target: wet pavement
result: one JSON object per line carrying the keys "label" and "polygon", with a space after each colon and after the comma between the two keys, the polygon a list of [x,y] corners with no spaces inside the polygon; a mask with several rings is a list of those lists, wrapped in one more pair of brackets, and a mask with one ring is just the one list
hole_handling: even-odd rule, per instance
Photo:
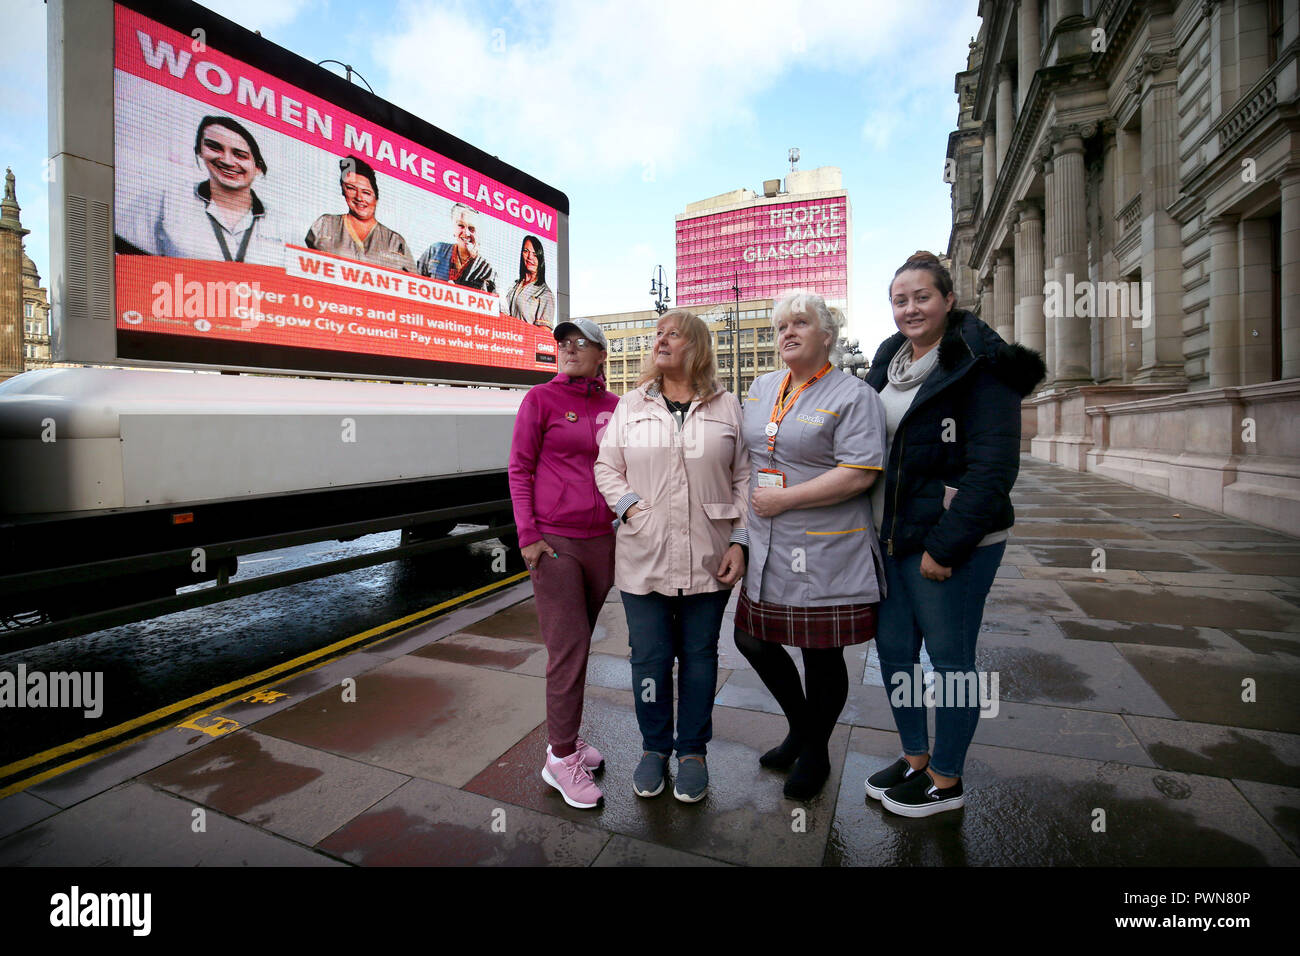
{"label": "wet pavement", "polygon": [[1293,866],[1300,845],[1300,541],[1104,479],[1025,459],[1015,493],[1018,521],[988,602],[976,663],[997,682],[996,712],[981,720],[966,764],[966,807],[924,820],[893,816],[863,794],[863,778],[896,758],[899,748],[872,644],[850,648],[850,696],[831,742],[832,776],[821,794],[805,804],[783,798],[783,774],[759,768],[757,757],[785,735],[784,719],[731,640],[731,613],[724,622],[707,798],[695,805],[634,796],[630,776],[640,754],[622,606],[612,592],[593,638],[583,735],[606,754],[601,809],[573,810],[542,779],[545,655],[527,582],[56,776],[0,801],[0,865],[421,865],[710,866],[714,865]]}

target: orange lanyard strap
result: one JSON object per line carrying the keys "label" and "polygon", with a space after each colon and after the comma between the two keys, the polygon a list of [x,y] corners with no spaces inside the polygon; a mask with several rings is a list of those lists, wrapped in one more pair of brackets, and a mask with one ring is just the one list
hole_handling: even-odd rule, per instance
{"label": "orange lanyard strap", "polygon": [[805,382],[787,399],[783,401],[786,392],[791,382],[792,372],[788,371],[780,388],[769,418],[769,424],[767,430],[767,442],[770,454],[774,451],[777,428],[772,426],[778,426],[794,406],[801,394],[814,384],[832,368],[832,364],[828,362],[823,368]]}

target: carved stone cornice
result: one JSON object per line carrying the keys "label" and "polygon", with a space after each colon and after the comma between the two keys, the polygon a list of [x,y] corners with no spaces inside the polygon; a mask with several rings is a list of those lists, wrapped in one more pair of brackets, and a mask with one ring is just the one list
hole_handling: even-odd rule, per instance
{"label": "carved stone cornice", "polygon": [[1130,93],[1136,92],[1140,86],[1144,75],[1160,73],[1168,65],[1176,65],[1176,51],[1169,50],[1160,52],[1148,51],[1140,55],[1125,80],[1125,84]]}

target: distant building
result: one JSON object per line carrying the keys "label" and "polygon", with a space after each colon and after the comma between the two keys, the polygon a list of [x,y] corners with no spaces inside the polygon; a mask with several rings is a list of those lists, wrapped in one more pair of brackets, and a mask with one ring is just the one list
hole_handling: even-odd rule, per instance
{"label": "distant building", "polygon": [[765,181],[762,195],[744,188],[689,204],[676,218],[676,264],[677,304],[690,309],[709,308],[740,300],[773,299],[794,288],[817,292],[831,304],[851,315],[852,211],[839,168],[830,166],[809,170],[792,170],[787,174],[783,190],[781,179]]}
{"label": "distant building", "polygon": [[1033,456],[1108,476],[1298,535],[1300,530],[1300,340],[1300,11],[1293,0],[982,0],[980,32],[956,81],[960,118],[948,144],[948,172],[953,184],[953,226],[949,245],[959,306],[974,309],[1002,335],[1044,353],[1049,378],[1024,407]]}
{"label": "distant building", "polygon": [[23,249],[23,238],[30,232],[21,225],[20,209],[16,200],[15,178],[11,170],[6,171],[4,196],[0,201],[0,381],[26,370],[50,367],[50,307],[48,291],[42,287],[36,265]]}
{"label": "distant building", "polygon": [[23,340],[23,361],[25,370],[53,367],[50,352],[50,308],[48,290],[41,286],[38,271],[35,262],[24,254],[22,260]]}
{"label": "distant building", "polygon": [[29,231],[22,227],[15,189],[15,180],[12,170],[6,170],[4,196],[0,201],[0,382],[24,371],[24,351],[23,238]]}
{"label": "distant building", "polygon": [[[737,391],[736,369],[739,368],[739,395],[744,397],[755,376],[784,367],[776,356],[774,333],[771,323],[772,299],[740,301],[740,327],[738,337],[726,328],[723,306],[710,309],[690,308],[710,327],[720,383],[729,391]],[[622,395],[635,386],[643,366],[653,353],[655,330],[660,315],[652,309],[635,312],[585,316],[601,326],[610,343],[606,371],[607,386],[611,392]],[[734,312],[734,302],[725,305]]]}

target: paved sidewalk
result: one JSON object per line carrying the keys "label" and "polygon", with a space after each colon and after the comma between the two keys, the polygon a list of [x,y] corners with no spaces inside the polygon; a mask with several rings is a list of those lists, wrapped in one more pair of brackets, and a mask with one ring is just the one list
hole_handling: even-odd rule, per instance
{"label": "paved sidewalk", "polygon": [[[507,864],[600,865],[1296,865],[1300,845],[1300,541],[1098,477],[1074,473],[1025,458],[1014,498],[1019,518],[987,607],[977,665],[998,675],[998,713],[981,721],[967,763],[965,809],[920,821],[892,816],[863,794],[863,779],[899,750],[872,644],[850,649],[850,697],[832,740],[833,775],[821,796],[807,805],[782,798],[783,775],[759,768],[757,755],[783,738],[785,721],[731,640],[731,615],[724,621],[709,796],[697,805],[634,796],[630,776],[639,754],[623,609],[612,593],[593,641],[584,734],[609,760],[597,781],[607,795],[602,810],[572,810],[539,776],[544,749],[544,651],[527,583],[421,627],[0,801],[0,865],[274,865]],[[355,701],[344,701],[343,680],[355,678]]]}

